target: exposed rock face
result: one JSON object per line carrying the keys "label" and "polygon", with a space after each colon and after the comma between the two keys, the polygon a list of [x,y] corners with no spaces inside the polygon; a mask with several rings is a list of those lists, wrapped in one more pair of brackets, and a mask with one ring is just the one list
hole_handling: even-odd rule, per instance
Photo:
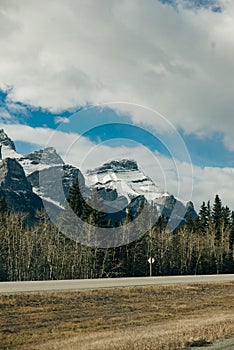
{"label": "exposed rock face", "polygon": [[192,203],[190,202],[185,205],[170,194],[162,190],[147,176],[143,172],[138,166],[136,161],[127,159],[115,160],[87,172],[87,178],[91,186],[86,187],[84,177],[78,168],[64,163],[54,148],[50,147],[24,155],[17,153],[14,143],[3,130],[0,130],[0,157],[2,155],[2,160],[0,159],[0,195],[5,197],[8,209],[29,212],[32,217],[36,210],[43,208],[43,203],[41,199],[55,209],[55,215],[61,212],[66,204],[65,202],[69,195],[69,190],[78,178],[82,193],[85,197],[89,197],[92,191],[96,190],[102,200],[102,204],[103,211],[107,213],[107,218],[112,220],[112,223],[116,224],[120,223],[126,214],[126,208],[130,207],[133,217],[137,215],[144,204],[152,203],[154,208],[153,211],[158,215],[163,215],[170,218],[170,222],[178,224],[182,221],[195,217],[196,213]]}
{"label": "exposed rock face", "polygon": [[37,170],[32,173],[28,175],[28,179],[33,187],[35,192],[40,196],[61,206],[64,206],[66,197],[68,199],[69,191],[70,189],[75,182],[78,176],[79,182],[81,187],[84,187],[85,182],[82,174],[80,170],[70,165],[64,165],[58,166],[53,166],[41,170]]}
{"label": "exposed rock face", "polygon": [[34,215],[37,209],[42,209],[43,205],[42,200],[38,196],[33,193],[31,184],[27,179],[25,175],[24,171],[20,164],[14,159],[8,158],[0,161],[0,195],[5,197],[6,202],[8,210],[13,210],[25,212],[29,212],[31,216]]}
{"label": "exposed rock face", "polygon": [[118,195],[116,189],[112,189],[103,187],[97,188],[98,190],[98,192],[101,198],[105,201],[111,202],[115,201],[118,197]]}
{"label": "exposed rock face", "polygon": [[[192,205],[191,204],[186,207],[183,203],[178,200],[172,195],[162,190],[147,176],[140,170],[136,162],[133,160],[122,159],[124,160],[115,160],[104,164],[100,167],[87,171],[87,178],[94,188],[98,188],[99,192],[104,200],[105,208],[110,212],[119,207],[123,211],[129,205],[132,209],[133,215],[137,213],[143,202],[143,198],[150,203],[152,203],[157,211],[158,216],[163,215],[170,218],[172,226],[177,226],[180,222],[185,220],[189,215],[193,218],[197,215]],[[117,200],[121,198],[121,204]]]}
{"label": "exposed rock face", "polygon": [[23,169],[20,165],[15,159],[8,158],[3,160],[0,164],[0,185],[2,189],[14,191],[18,191],[27,192],[31,190],[31,186],[26,177]]}
{"label": "exposed rock face", "polygon": [[56,205],[63,207],[65,203],[65,199],[68,198],[70,188],[75,183],[77,176],[79,179],[80,186],[84,186],[84,178],[80,170],[73,166],[64,163],[64,162],[53,147],[49,147],[42,150],[35,151],[18,159],[24,169],[28,179],[33,187],[34,192],[45,200],[47,200]]}
{"label": "exposed rock face", "polygon": [[109,162],[111,163],[106,163],[102,166],[95,169],[89,170],[87,173],[87,177],[89,181],[93,186],[98,187],[103,187],[107,189],[116,189],[118,196],[122,196],[126,197],[129,204],[132,199],[142,194],[148,201],[152,201],[156,198],[161,198],[164,192],[148,177],[139,169],[137,163],[133,160],[122,159],[124,160],[119,160]]}
{"label": "exposed rock face", "polygon": [[35,151],[27,155],[23,156],[18,159],[20,163],[23,167],[25,171],[26,175],[29,175],[36,171],[37,171],[49,168],[52,166],[61,165],[59,166],[64,165],[62,158],[61,158],[53,147],[49,147],[42,150]]}
{"label": "exposed rock face", "polygon": [[7,200],[7,206],[11,209],[19,211],[26,211],[33,213],[37,209],[43,208],[43,204],[42,200],[48,200],[51,206],[57,207],[61,209],[65,203],[64,203],[69,194],[69,190],[78,176],[81,186],[84,186],[84,177],[78,169],[70,165],[66,165],[54,148],[50,147],[35,151],[27,155],[22,155],[17,152],[13,141],[7,135],[4,130],[0,130],[0,153],[2,161],[0,169],[1,189],[1,195],[5,196]]}
{"label": "exposed rock face", "polygon": [[3,129],[0,129],[0,142],[2,145],[7,147],[15,151],[16,151],[15,145],[14,143],[8,136],[4,131]]}
{"label": "exposed rock face", "polygon": [[55,165],[59,165],[64,164],[64,162],[53,147],[48,147],[42,150],[35,151],[27,155],[27,158],[36,164],[42,163],[40,164]]}
{"label": "exposed rock face", "polygon": [[123,159],[119,160],[112,160],[111,162],[105,163],[101,166],[95,169],[87,171],[89,175],[95,174],[99,174],[106,173],[109,171],[117,172],[132,171],[138,171],[138,166],[136,161],[134,160]]}
{"label": "exposed rock face", "polygon": [[20,157],[21,155],[16,152],[15,144],[14,143],[8,136],[4,131],[3,129],[0,129],[0,139],[1,151],[1,155],[0,159],[13,158],[15,159]]}

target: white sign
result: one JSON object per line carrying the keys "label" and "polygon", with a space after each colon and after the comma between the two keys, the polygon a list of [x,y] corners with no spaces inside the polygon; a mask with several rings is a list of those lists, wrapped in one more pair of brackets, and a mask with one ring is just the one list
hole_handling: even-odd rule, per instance
{"label": "white sign", "polygon": [[154,263],[155,261],[155,259],[151,257],[148,259],[149,264],[150,263]]}

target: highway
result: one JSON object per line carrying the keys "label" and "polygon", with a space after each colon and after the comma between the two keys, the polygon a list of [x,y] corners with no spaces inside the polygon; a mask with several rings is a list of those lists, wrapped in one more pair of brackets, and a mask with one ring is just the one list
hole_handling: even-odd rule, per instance
{"label": "highway", "polygon": [[48,292],[71,291],[92,290],[104,288],[116,288],[120,287],[143,286],[164,286],[168,285],[191,284],[203,283],[226,282],[234,281],[234,274],[221,274],[219,275],[198,275],[182,276],[150,277],[112,278],[98,279],[66,280],[35,281],[13,282],[0,282],[0,294],[28,293],[29,292]]}

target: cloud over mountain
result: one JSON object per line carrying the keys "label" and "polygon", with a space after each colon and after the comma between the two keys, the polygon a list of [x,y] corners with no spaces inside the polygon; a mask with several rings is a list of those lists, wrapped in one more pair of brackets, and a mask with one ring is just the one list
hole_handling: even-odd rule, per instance
{"label": "cloud over mountain", "polygon": [[[0,8],[1,23],[0,38],[1,55],[0,60],[0,74],[1,88],[11,87],[10,98],[22,102],[56,111],[80,105],[93,104],[114,101],[124,101],[142,104],[157,110],[177,126],[184,128],[186,132],[206,135],[218,130],[225,135],[225,145],[233,150],[233,105],[234,43],[232,39],[234,31],[234,3],[228,0],[219,0],[222,12],[214,12],[209,8],[189,9],[182,6],[183,1],[176,1],[179,5],[178,9],[155,0],[150,0],[142,4],[142,0],[104,1],[99,2],[92,0],[83,1],[69,0],[65,2],[60,0],[44,1],[37,2],[25,0],[20,1],[1,1]],[[153,120],[141,120],[153,124]]]}

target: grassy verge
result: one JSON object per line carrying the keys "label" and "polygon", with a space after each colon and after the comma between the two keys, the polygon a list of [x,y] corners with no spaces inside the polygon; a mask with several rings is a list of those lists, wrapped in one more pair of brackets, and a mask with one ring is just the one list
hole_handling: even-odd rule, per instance
{"label": "grassy verge", "polygon": [[234,335],[234,283],[223,283],[221,284],[204,284],[185,286],[127,288],[92,291],[53,293],[40,293],[0,296],[0,349],[28,349],[105,350],[137,350],[178,349],[186,348],[190,344],[204,344],[219,338]]}

